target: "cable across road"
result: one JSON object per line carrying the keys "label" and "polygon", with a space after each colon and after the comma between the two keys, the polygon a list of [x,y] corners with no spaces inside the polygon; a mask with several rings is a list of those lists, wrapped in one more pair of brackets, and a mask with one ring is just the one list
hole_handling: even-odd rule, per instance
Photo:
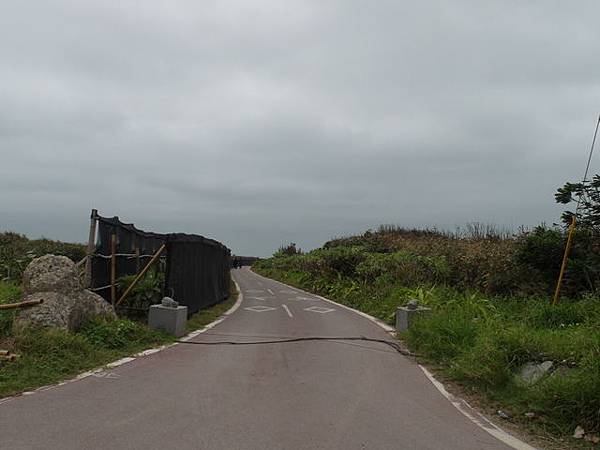
{"label": "cable across road", "polygon": [[353,337],[348,337],[344,336],[340,337],[316,336],[308,336],[306,337],[288,338],[280,339],[253,341],[184,341],[180,340],[175,341],[182,344],[205,345],[249,345],[274,344],[312,341],[362,341],[375,342],[385,344],[404,356],[416,356],[408,350],[402,348],[399,343],[383,339],[371,338],[363,336]]}

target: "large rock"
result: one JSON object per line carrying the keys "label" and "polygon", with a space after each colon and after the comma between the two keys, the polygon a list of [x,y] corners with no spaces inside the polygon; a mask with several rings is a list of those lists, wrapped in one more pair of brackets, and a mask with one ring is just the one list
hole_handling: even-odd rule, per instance
{"label": "large rock", "polygon": [[69,294],[80,291],[82,288],[74,263],[68,258],[64,256],[46,255],[30,261],[23,274],[23,291],[25,296],[39,292],[58,292],[64,294]]}
{"label": "large rock", "polygon": [[87,317],[100,315],[110,318],[117,318],[111,305],[98,295],[92,292],[81,288],[77,272],[72,261],[63,256],[46,255],[32,261],[24,272],[23,285],[25,296],[23,301],[32,301],[43,300],[42,304],[20,310],[15,320],[15,328],[20,329],[30,326],[51,326],[70,331],[78,329]]}
{"label": "large rock", "polygon": [[532,385],[536,383],[545,376],[549,374],[553,370],[554,366],[553,361],[545,361],[540,364],[535,363],[531,362],[525,364],[521,369],[518,377],[518,381],[522,384],[528,385]]}
{"label": "large rock", "polygon": [[63,329],[69,331],[74,331],[80,328],[86,318],[99,315],[109,318],[117,318],[112,306],[101,297],[87,290],[69,294],[69,295],[57,292],[40,292],[28,295],[23,300],[27,301],[34,300],[43,300],[42,304],[28,308],[22,309],[15,319],[15,328],[20,329],[32,326],[49,326]]}

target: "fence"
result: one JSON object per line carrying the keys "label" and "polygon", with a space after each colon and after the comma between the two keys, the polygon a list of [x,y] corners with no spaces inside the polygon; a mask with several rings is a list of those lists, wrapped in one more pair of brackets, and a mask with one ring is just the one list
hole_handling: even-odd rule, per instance
{"label": "fence", "polygon": [[233,255],[233,266],[235,267],[250,266],[255,262],[259,260],[261,258],[256,257],[235,255],[234,257]]}
{"label": "fence", "polygon": [[97,210],[92,211],[86,270],[88,287],[118,307],[124,299],[126,292],[117,298],[120,279],[125,276],[143,274],[150,264],[157,263],[164,268],[165,277],[160,294],[174,297],[179,303],[188,307],[188,312],[192,313],[226,299],[229,293],[231,254],[229,249],[217,241],[200,236],[179,233],[167,234],[150,233],[138,229],[132,224],[121,222],[118,217],[109,218],[98,215]]}

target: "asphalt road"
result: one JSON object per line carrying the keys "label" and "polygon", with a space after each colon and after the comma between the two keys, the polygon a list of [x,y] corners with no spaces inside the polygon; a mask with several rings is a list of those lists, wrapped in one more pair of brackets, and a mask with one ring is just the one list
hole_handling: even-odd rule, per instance
{"label": "asphalt road", "polygon": [[[470,421],[436,390],[416,364],[384,344],[365,341],[330,341],[326,340],[267,344],[233,345],[205,345],[181,344],[87,378],[0,404],[0,449],[293,449],[413,449],[476,450],[509,448]],[[241,269],[233,272],[245,296],[241,306],[223,322],[192,340],[196,342],[236,341],[249,342],[311,336],[364,336],[377,339],[389,339],[389,335],[374,323],[348,310]]]}

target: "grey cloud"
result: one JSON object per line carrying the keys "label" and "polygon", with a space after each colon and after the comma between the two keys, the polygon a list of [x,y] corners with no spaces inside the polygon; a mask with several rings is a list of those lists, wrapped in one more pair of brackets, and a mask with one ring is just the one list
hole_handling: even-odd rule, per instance
{"label": "grey cloud", "polygon": [[596,2],[518,1],[399,2],[395,1],[162,1],[150,3],[49,0],[38,2],[10,2],[0,17],[0,228],[67,240],[84,241],[91,207],[152,230],[196,232],[222,240],[239,253],[266,255],[287,240],[309,249],[332,237],[388,223],[452,228],[474,219],[513,227],[556,221],[561,211],[552,201],[555,188],[580,176],[598,108],[600,66],[594,57],[600,38],[596,21],[600,8]]}

